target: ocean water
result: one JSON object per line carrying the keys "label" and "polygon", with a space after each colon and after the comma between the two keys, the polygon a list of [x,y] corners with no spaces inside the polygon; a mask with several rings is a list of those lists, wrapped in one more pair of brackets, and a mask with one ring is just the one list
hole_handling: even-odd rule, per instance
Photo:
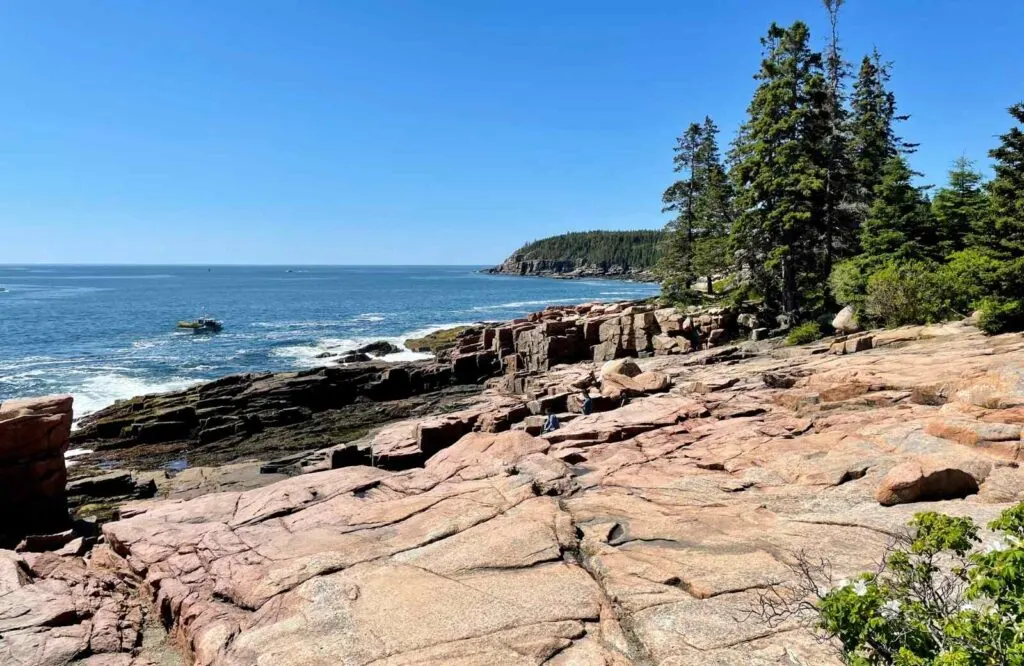
{"label": "ocean water", "polygon": [[[315,356],[326,351],[344,351],[384,338],[401,346],[404,339],[452,325],[511,319],[550,305],[646,297],[658,292],[655,285],[614,281],[586,280],[576,281],[485,275],[476,267],[362,267],[0,266],[0,400],[56,393],[73,393],[78,417],[130,396],[176,389],[231,373],[298,369],[327,363]],[[177,321],[207,314],[224,322],[223,332],[202,336],[174,329]],[[385,359],[397,361],[425,357],[405,351]]]}

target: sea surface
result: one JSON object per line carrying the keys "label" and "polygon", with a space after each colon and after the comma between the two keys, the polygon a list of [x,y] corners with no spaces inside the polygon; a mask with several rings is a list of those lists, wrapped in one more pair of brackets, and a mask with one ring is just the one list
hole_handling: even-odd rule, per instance
{"label": "sea surface", "polygon": [[[384,338],[400,346],[405,339],[456,324],[508,320],[550,305],[642,298],[657,293],[656,285],[616,281],[526,278],[481,274],[478,267],[454,266],[433,267],[45,266],[0,266],[0,400],[57,393],[74,394],[76,418],[133,395],[173,390],[232,373],[293,370],[328,363],[316,356],[326,351],[344,351]],[[210,315],[224,323],[224,330],[216,335],[175,330],[177,320]],[[396,361],[427,357],[405,351],[385,358]]]}

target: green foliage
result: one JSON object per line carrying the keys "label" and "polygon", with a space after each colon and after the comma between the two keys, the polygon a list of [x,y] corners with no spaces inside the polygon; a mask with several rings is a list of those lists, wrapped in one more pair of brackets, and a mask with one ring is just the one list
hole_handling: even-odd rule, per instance
{"label": "green foliage", "polygon": [[717,127],[709,120],[691,124],[676,143],[674,163],[680,178],[663,193],[664,210],[676,215],[668,227],[658,271],[666,298],[681,304],[702,299],[690,289],[698,275],[708,275],[708,294],[716,290],[715,279],[735,264],[735,289],[726,296],[735,302],[758,297],[769,314],[787,313],[796,321],[825,320],[835,313],[835,304],[853,306],[861,322],[891,326],[931,322],[982,310],[980,326],[989,333],[1024,329],[1024,126],[1024,102],[1009,108],[1015,123],[990,153],[996,177],[987,185],[966,156],[954,161],[947,185],[939,189],[932,200],[914,182],[916,175],[905,157],[917,148],[897,135],[895,126],[909,116],[898,114],[895,94],[889,88],[891,67],[876,50],[862,59],[850,95],[846,93],[850,70],[839,46],[838,14],[844,0],[823,0],[832,30],[823,52],[812,50],[808,26],[799,20],[786,28],[773,23],[764,39],[756,89],[729,155],[728,174],[718,158]]}
{"label": "green foliage", "polygon": [[863,312],[867,291],[868,275],[862,261],[854,257],[835,265],[829,277],[829,289],[837,303],[843,306],[852,306],[856,312]]}
{"label": "green foliage", "polygon": [[890,262],[871,274],[867,281],[864,311],[870,321],[888,327],[937,321],[943,319],[942,294],[936,275],[937,265],[929,262]]}
{"label": "green foliage", "polygon": [[822,205],[822,224],[824,256],[823,275],[828,275],[836,261],[855,252],[858,242],[859,220],[853,209],[854,201],[855,172],[851,147],[850,112],[846,105],[846,81],[850,73],[850,65],[844,58],[839,44],[838,15],[845,0],[822,0],[830,19],[831,34],[824,55],[826,90],[822,108],[827,128],[823,143],[823,152],[825,160],[825,178]]}
{"label": "green foliage", "polygon": [[728,233],[732,217],[732,195],[727,175],[722,165],[717,142],[718,128],[710,118],[705,118],[703,124],[692,123],[677,141],[674,158],[675,171],[683,176],[670,186],[663,195],[663,212],[673,212],[676,216],[667,226],[662,257],[657,269],[664,292],[674,302],[693,302],[699,299],[698,294],[690,293],[690,288],[697,276],[708,276],[709,292],[713,290],[712,276],[727,269],[732,264],[728,250]]}
{"label": "green foliage", "polygon": [[779,307],[786,312],[799,313],[805,304],[806,295],[820,287],[822,280],[819,255],[822,223],[822,205],[827,168],[823,143],[829,132],[829,118],[824,109],[826,90],[821,54],[810,49],[808,25],[798,21],[787,29],[773,23],[763,40],[763,62],[756,78],[759,83],[748,109],[748,118],[740,130],[732,152],[732,174],[737,192],[736,209],[740,212],[733,230],[734,242],[745,265],[760,268],[752,272],[752,278],[770,306]]}
{"label": "green foliage", "polygon": [[936,221],[938,240],[943,253],[947,254],[961,250],[968,246],[985,245],[991,235],[989,220],[990,201],[987,194],[981,186],[982,180],[981,174],[974,170],[972,162],[964,156],[956,160],[950,173],[948,185],[937,192],[932,202],[932,210]]}
{"label": "green foliage", "polygon": [[945,307],[949,315],[967,316],[972,313],[986,296],[994,293],[999,289],[1000,279],[1007,265],[993,257],[991,253],[977,248],[970,248],[949,255],[947,263],[939,269],[937,277]]}
{"label": "green foliage", "polygon": [[1024,301],[1017,299],[1008,299],[996,297],[987,297],[979,303],[980,317],[978,323],[979,328],[989,334],[997,334],[1024,329]]}
{"label": "green foliage", "polygon": [[905,120],[907,116],[897,115],[895,95],[887,87],[891,74],[891,64],[883,61],[878,51],[874,50],[872,54],[863,58],[854,86],[851,100],[852,114],[850,129],[856,187],[855,197],[869,204],[874,197],[875,188],[881,183],[885,164],[902,153],[913,152],[916,146],[905,142],[895,134],[894,122]]}
{"label": "green foliage", "polygon": [[750,282],[741,282],[737,285],[728,294],[728,300],[732,305],[739,306],[747,303],[763,301],[763,297]]}
{"label": "green foliage", "polygon": [[[1020,127],[1014,126],[1010,131],[1000,137],[1002,143],[990,152],[990,156],[996,161],[993,166],[995,177],[990,185],[994,231],[990,241],[993,248],[1011,257],[1019,257],[1024,255],[1024,130]],[[1024,125],[1024,102],[1011,106],[1009,112],[1017,124]]]}
{"label": "green foliage", "polygon": [[819,323],[815,321],[809,321],[794,327],[789,333],[786,339],[786,345],[795,345],[806,344],[821,339],[823,335],[822,329]]}
{"label": "green foliage", "polygon": [[991,546],[977,551],[979,529],[970,518],[945,516],[934,512],[918,514],[911,523],[911,535],[890,552],[879,572],[860,575],[854,582],[835,587],[822,596],[816,606],[819,626],[840,644],[847,664],[868,665],[975,666],[1024,665],[1024,503],[1003,512],[989,527],[999,535]]}
{"label": "green foliage", "polygon": [[605,268],[616,266],[641,269],[654,268],[660,254],[660,244],[664,237],[664,232],[656,230],[637,230],[633,231],[602,231],[572,232],[531,242],[518,249],[514,254],[525,260],[576,261]]}
{"label": "green foliage", "polygon": [[914,186],[911,181],[913,175],[904,158],[898,156],[889,159],[884,165],[881,182],[875,186],[875,198],[861,230],[861,243],[864,259],[879,263],[891,260],[903,261],[936,258],[939,253],[935,221],[920,190]]}

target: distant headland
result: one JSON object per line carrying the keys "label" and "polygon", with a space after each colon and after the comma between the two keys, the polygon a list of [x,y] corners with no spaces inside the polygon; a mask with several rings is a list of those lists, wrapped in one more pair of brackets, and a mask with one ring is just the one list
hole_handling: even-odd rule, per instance
{"label": "distant headland", "polygon": [[566,279],[599,277],[650,282],[656,281],[653,270],[660,256],[660,245],[665,236],[662,230],[635,230],[631,231],[592,231],[567,233],[530,242],[516,250],[502,264],[484,271],[493,274],[552,277]]}

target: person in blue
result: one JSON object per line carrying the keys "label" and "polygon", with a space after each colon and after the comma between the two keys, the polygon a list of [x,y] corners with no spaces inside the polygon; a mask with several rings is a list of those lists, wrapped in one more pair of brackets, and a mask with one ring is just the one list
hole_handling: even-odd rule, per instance
{"label": "person in blue", "polygon": [[558,429],[560,425],[559,421],[553,409],[549,408],[547,420],[544,425],[542,434],[545,433],[551,432]]}
{"label": "person in blue", "polygon": [[582,396],[582,401],[581,410],[583,415],[590,415],[593,410],[593,403],[588,390],[585,388],[581,390]]}

